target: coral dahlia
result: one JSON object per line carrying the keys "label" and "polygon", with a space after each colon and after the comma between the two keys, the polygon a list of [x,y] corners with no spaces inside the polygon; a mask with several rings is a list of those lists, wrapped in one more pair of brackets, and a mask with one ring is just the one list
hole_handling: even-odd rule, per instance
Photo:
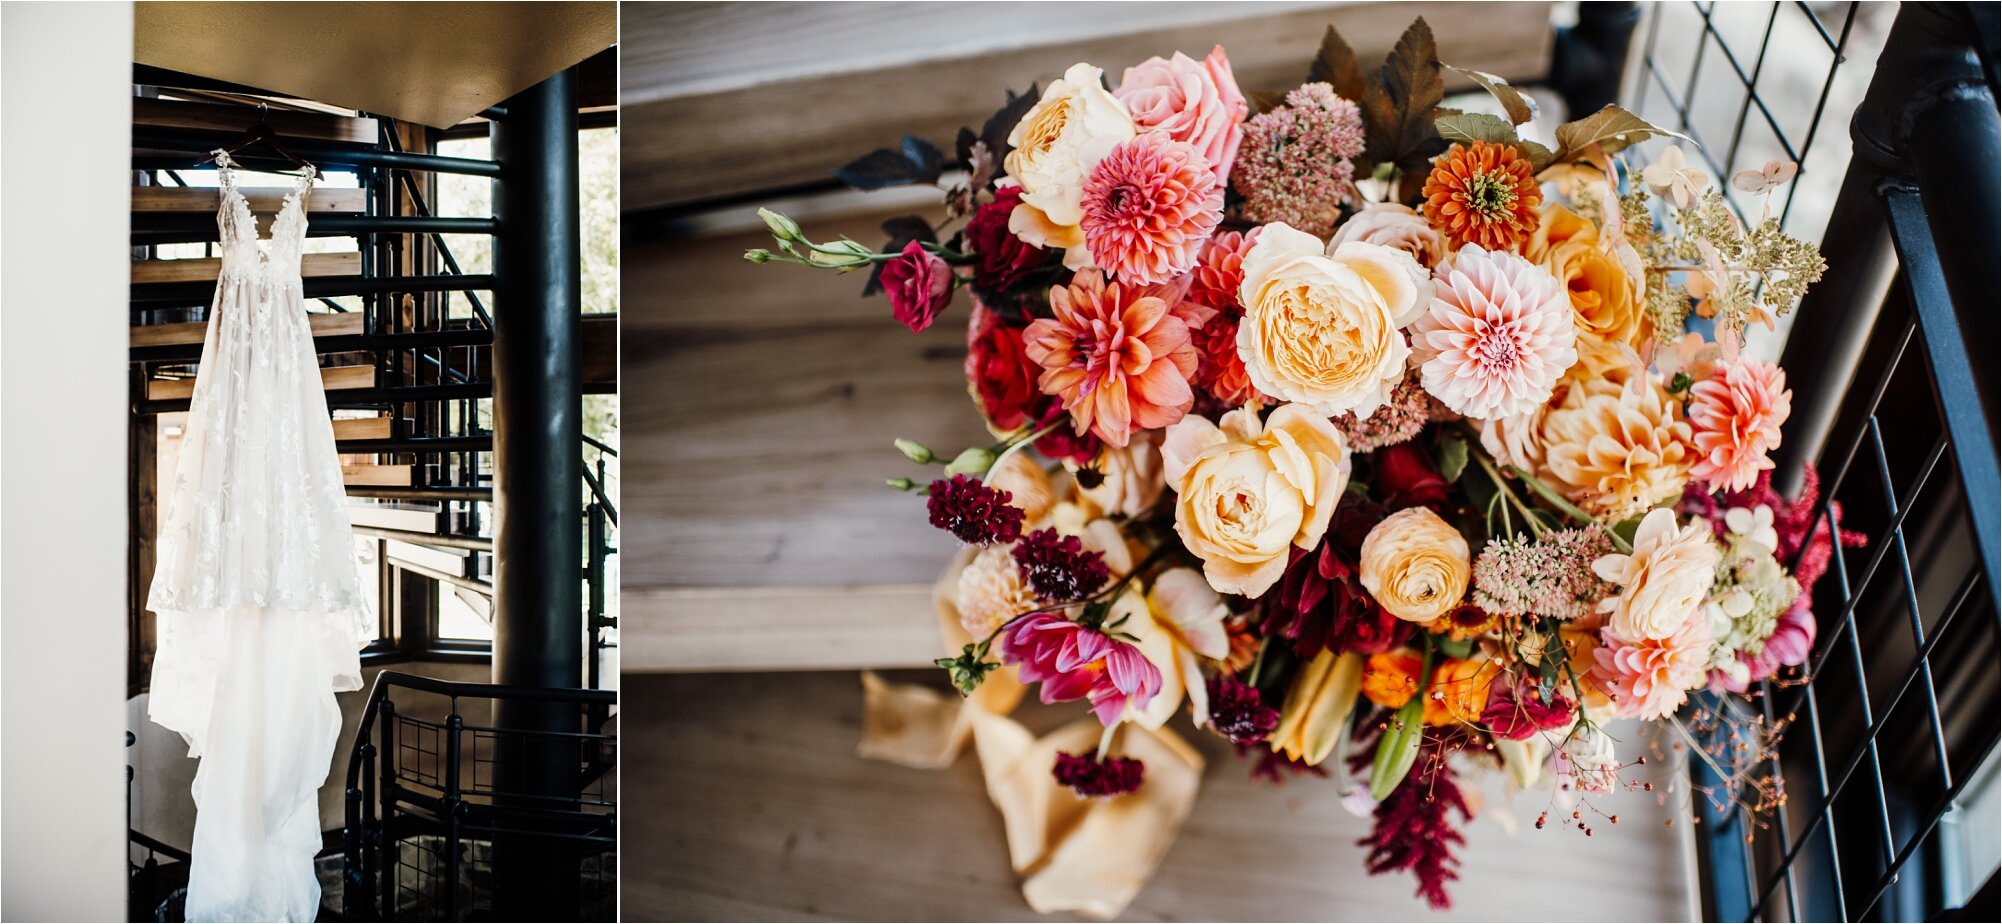
{"label": "coral dahlia", "polygon": [[1672,634],[1660,639],[1629,640],[1606,628],[1602,633],[1603,643],[1592,652],[1596,661],[1591,678],[1611,697],[1617,716],[1653,720],[1670,716],[1685,702],[1689,691],[1706,683],[1711,634],[1707,617],[1699,610],[1692,610],[1686,620]]}
{"label": "coral dahlia", "polygon": [[1786,388],[1784,372],[1776,366],[1748,357],[1741,357],[1692,387],[1687,412],[1697,454],[1690,475],[1719,490],[1741,491],[1753,486],[1760,472],[1775,467],[1767,453],[1780,445],[1781,427],[1790,414],[1791,391]]}
{"label": "coral dahlia", "polygon": [[1430,308],[1411,326],[1413,357],[1420,367],[1423,386],[1451,410],[1473,419],[1493,419],[1528,412],[1548,402],[1557,383],[1577,359],[1573,313],[1564,286],[1547,271],[1516,255],[1470,244],[1459,250],[1450,270],[1438,272]]}
{"label": "coral dahlia", "polygon": [[1076,433],[1094,432],[1109,446],[1126,446],[1133,431],[1164,427],[1181,420],[1194,401],[1188,379],[1196,371],[1197,355],[1186,324],[1162,298],[1138,294],[1131,286],[1106,282],[1100,272],[1089,269],[1079,272],[1069,285],[1052,288],[1050,295],[1053,318],[1035,320],[1025,332],[1024,345],[1028,356],[1042,367],[1038,383],[1042,392],[1058,397],[1072,416]]}
{"label": "coral dahlia", "polygon": [[1088,249],[1096,265],[1115,274],[1124,283],[1146,285],[1168,282],[1192,268],[1200,249],[1222,218],[1224,190],[1210,164],[1195,146],[1151,131],[1116,146],[1092,170],[1083,187],[1081,224]]}
{"label": "coral dahlia", "polygon": [[1243,257],[1257,241],[1260,228],[1245,232],[1228,231],[1214,234],[1204,245],[1190,274],[1191,283],[1185,300],[1215,309],[1216,315],[1191,335],[1198,352],[1198,369],[1190,383],[1222,405],[1233,408],[1260,396],[1251,382],[1237,347],[1238,329],[1244,312],[1237,295],[1243,280]]}
{"label": "coral dahlia", "polygon": [[1434,227],[1446,234],[1454,248],[1471,243],[1489,250],[1517,251],[1539,224],[1538,211],[1542,198],[1531,164],[1513,146],[1477,141],[1468,145],[1456,144],[1436,160],[1422,191],[1424,214]]}

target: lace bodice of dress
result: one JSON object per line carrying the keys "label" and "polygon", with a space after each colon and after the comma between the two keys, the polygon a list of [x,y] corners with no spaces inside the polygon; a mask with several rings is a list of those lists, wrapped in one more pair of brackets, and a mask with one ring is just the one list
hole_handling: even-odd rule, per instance
{"label": "lace bodice of dress", "polygon": [[296,188],[286,196],[272,223],[269,240],[260,239],[249,201],[236,187],[234,163],[227,154],[219,151],[216,158],[223,201],[218,213],[223,277],[240,280],[256,277],[277,282],[296,282],[300,275],[299,268],[306,227],[305,201],[318,172],[309,164],[299,178]]}

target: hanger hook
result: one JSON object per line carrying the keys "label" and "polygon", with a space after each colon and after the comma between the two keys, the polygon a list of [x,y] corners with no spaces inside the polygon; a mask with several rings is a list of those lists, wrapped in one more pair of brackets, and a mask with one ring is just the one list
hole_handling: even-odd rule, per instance
{"label": "hanger hook", "polygon": [[259,100],[260,119],[259,117],[260,124],[266,124],[268,120],[268,101]]}

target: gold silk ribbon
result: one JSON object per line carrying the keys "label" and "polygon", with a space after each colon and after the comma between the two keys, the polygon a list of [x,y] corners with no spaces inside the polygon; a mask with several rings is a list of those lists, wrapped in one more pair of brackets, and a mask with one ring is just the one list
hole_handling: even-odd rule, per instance
{"label": "gold silk ribbon", "polygon": [[[1202,755],[1173,732],[1123,722],[1113,734],[1108,755],[1138,758],[1146,767],[1139,791],[1110,799],[1083,798],[1056,782],[1052,771],[1059,751],[1082,755],[1096,752],[1103,728],[1089,715],[1039,738],[1010,716],[1027,691],[1011,665],[992,672],[973,696],[963,698],[925,686],[890,683],[871,671],[862,673],[865,717],[859,756],[913,767],[938,769],[950,766],[971,740],[981,766],[990,799],[1002,816],[1011,865],[1022,878],[1023,899],[1038,913],[1073,912],[1100,919],[1116,917],[1129,905],[1168,851],[1192,807],[1204,767]],[[970,640],[952,601],[959,571],[972,556],[962,553],[933,590],[946,654],[955,656]]]}

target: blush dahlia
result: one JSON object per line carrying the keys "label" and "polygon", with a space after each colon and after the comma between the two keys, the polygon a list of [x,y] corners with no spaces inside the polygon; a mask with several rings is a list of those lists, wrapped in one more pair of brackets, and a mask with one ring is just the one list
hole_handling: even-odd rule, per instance
{"label": "blush dahlia", "polygon": [[1221,220],[1225,194],[1208,160],[1191,144],[1170,139],[1165,133],[1151,132],[1119,144],[1094,167],[1083,188],[1081,228],[1094,263],[1125,282],[1143,285],[1165,283],[1188,271],[1195,263],[1200,249]]}

